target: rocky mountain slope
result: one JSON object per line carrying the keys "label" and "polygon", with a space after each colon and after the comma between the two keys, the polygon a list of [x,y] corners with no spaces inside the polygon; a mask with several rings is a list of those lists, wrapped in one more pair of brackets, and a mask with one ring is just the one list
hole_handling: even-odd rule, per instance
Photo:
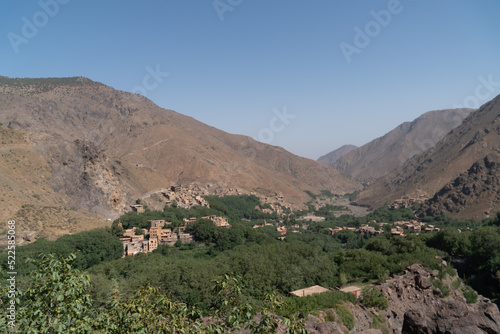
{"label": "rocky mountain slope", "polygon": [[427,112],[413,121],[403,123],[385,135],[370,142],[346,154],[335,162],[332,166],[357,180],[364,182],[371,182],[385,175],[396,168],[404,164],[407,160],[416,155],[426,151],[431,148],[453,129],[461,124],[463,120],[474,110],[472,109],[447,109]]}
{"label": "rocky mountain slope", "polygon": [[411,159],[402,166],[378,180],[362,192],[357,200],[359,204],[377,207],[405,196],[416,197],[420,194],[427,194],[429,201],[425,203],[422,210],[431,212],[448,214],[453,216],[471,218],[480,218],[493,215],[500,210],[500,201],[497,195],[500,190],[495,175],[497,167],[496,162],[500,153],[500,95],[493,100],[482,106],[478,111],[474,112],[458,127],[450,132],[444,139],[431,149]]}
{"label": "rocky mountain slope", "polygon": [[[0,126],[0,186],[2,190],[0,194],[0,217],[2,221],[13,220],[17,222],[18,244],[21,244],[24,236],[29,241],[41,236],[52,239],[65,234],[105,226],[109,223],[98,216],[112,217],[116,214],[116,210],[123,209],[128,202],[143,192],[149,190],[147,185],[162,181],[154,172],[143,170],[131,165],[109,160],[102,152],[92,151],[91,144],[80,142],[73,143],[36,145],[28,139],[27,133],[10,129]],[[118,173],[120,181],[116,182]],[[146,176],[149,181],[145,183]]]}
{"label": "rocky mountain slope", "polygon": [[475,217],[480,217],[484,215],[491,215],[498,209],[500,200],[500,155],[496,152],[490,154],[476,162],[466,172],[462,173],[455,179],[447,184],[441,189],[430,199],[423,203],[416,215],[425,216],[429,216],[445,214],[460,214]]}
{"label": "rocky mountain slope", "polygon": [[382,285],[381,289],[390,302],[390,310],[387,314],[388,322],[399,332],[411,334],[424,333],[452,333],[456,334],[489,333],[500,333],[500,313],[497,306],[487,299],[479,296],[477,303],[467,304],[461,291],[451,288],[452,282],[458,280],[457,276],[446,278],[444,284],[450,291],[447,298],[442,291],[433,285],[432,280],[438,280],[438,273],[425,269],[420,265],[416,264],[409,267],[405,274],[391,279]]}
{"label": "rocky mountain slope", "polygon": [[400,334],[435,334],[442,333],[465,334],[479,334],[500,333],[500,312],[497,306],[489,300],[479,295],[477,301],[468,304],[463,292],[465,287],[456,274],[452,276],[446,275],[440,280],[438,270],[430,271],[417,263],[407,268],[404,274],[393,277],[377,287],[388,300],[389,305],[386,309],[378,310],[374,308],[368,308],[361,304],[354,305],[350,304],[344,304],[354,316],[354,327],[350,330],[338,321],[325,321],[329,318],[340,319],[334,310],[326,310],[319,312],[317,317],[309,316],[306,329],[312,334],[350,333],[369,334],[395,333]]}
{"label": "rocky mountain slope", "polygon": [[[131,203],[130,199],[153,190],[163,188],[172,184],[208,183],[266,194],[282,193],[290,203],[301,204],[309,199],[303,190],[309,190],[316,193],[323,189],[338,193],[351,192],[361,188],[359,184],[342,175],[335,169],[311,160],[295,156],[281,148],[259,143],[248,137],[229,134],[170,110],[163,109],[140,95],[123,92],[85,78],[37,79],[12,79],[0,76],[0,121],[5,127],[22,133],[36,158],[43,162],[46,169],[46,184],[52,194],[62,196],[65,205],[105,216],[118,212]],[[27,169],[24,173],[35,173]]]}
{"label": "rocky mountain slope", "polygon": [[328,153],[328,154],[324,155],[317,159],[318,162],[325,164],[329,166],[332,166],[335,162],[348,153],[358,148],[357,146],[353,145],[343,145],[343,146],[335,150]]}

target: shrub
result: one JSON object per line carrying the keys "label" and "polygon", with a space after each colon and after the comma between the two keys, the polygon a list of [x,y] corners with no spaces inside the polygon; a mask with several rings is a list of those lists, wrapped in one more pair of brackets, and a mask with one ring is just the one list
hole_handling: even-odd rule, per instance
{"label": "shrub", "polygon": [[451,294],[450,293],[449,287],[444,284],[441,280],[437,279],[431,277],[430,280],[435,288],[439,288],[443,295],[443,297],[447,297]]}
{"label": "shrub", "polygon": [[300,311],[304,316],[316,310],[322,310],[330,308],[335,308],[345,302],[356,303],[356,298],[354,295],[338,291],[329,291],[324,293],[301,297],[291,297],[287,299],[285,304],[281,310],[281,314],[288,315],[293,315]]}
{"label": "shrub", "polygon": [[382,292],[376,288],[372,287],[363,290],[362,298],[361,303],[366,306],[369,307],[374,307],[380,310],[389,307],[389,302]]}
{"label": "shrub", "polygon": [[346,306],[342,305],[337,305],[335,308],[337,314],[339,319],[339,322],[345,325],[349,330],[353,329],[355,324],[354,321],[354,317],[350,311],[348,310]]}
{"label": "shrub", "polygon": [[328,311],[327,313],[326,311],[326,315],[325,320],[329,322],[333,322],[337,319],[336,318],[333,312],[332,311]]}
{"label": "shrub", "polygon": [[472,304],[477,302],[478,296],[476,292],[469,286],[465,286],[462,290],[464,296],[468,304]]}

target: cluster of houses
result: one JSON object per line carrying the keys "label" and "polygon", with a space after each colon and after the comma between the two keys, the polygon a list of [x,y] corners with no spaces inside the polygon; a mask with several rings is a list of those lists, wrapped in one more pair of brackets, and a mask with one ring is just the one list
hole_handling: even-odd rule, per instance
{"label": "cluster of houses", "polygon": [[[183,243],[188,243],[193,241],[193,237],[189,234],[183,233],[185,228],[179,227],[176,232],[169,228],[163,228],[167,225],[171,225],[171,223],[163,220],[150,220],[147,229],[142,229],[142,233],[137,234],[139,228],[135,227],[130,229],[126,229],[120,239],[122,241],[124,248],[124,256],[136,255],[138,253],[148,253],[154,251],[160,245],[173,245],[179,240]],[[117,226],[122,227],[121,221]],[[146,236],[150,237],[147,239],[144,237]]]}
{"label": "cluster of houses", "polygon": [[[276,230],[280,233],[281,236],[277,239],[282,241],[285,240],[287,232],[288,232],[287,227],[277,224]],[[265,219],[263,223],[264,224],[260,225],[257,224],[253,226],[254,229],[257,228],[269,226],[273,226],[276,224],[271,223],[267,223]],[[290,232],[295,233],[299,233],[301,232],[297,230],[300,228],[300,225],[296,224],[290,226],[293,230]]]}
{"label": "cluster of houses", "polygon": [[170,205],[176,202],[178,207],[189,209],[191,207],[196,206],[200,206],[209,207],[209,204],[202,196],[209,194],[208,190],[197,185],[193,184],[186,186],[174,185],[167,189],[160,190],[161,195],[164,197],[165,203]]}
{"label": "cluster of houses", "polygon": [[[424,223],[414,220],[409,221],[397,221],[392,224],[396,227],[391,228],[391,235],[406,236],[405,230],[409,230],[418,233],[422,231],[427,232],[439,231],[441,230],[433,225],[428,225]],[[380,223],[372,222],[379,225],[378,229],[372,226],[366,224],[359,227],[360,228],[350,227],[338,227],[329,229],[331,234],[333,235],[343,230],[348,230],[359,233],[363,235],[376,235],[384,233],[383,226],[388,224],[386,223]]]}
{"label": "cluster of houses", "polygon": [[[123,234],[120,238],[123,244],[124,250],[124,256],[135,255],[139,253],[148,253],[154,251],[160,245],[168,245],[172,246],[179,241],[182,243],[188,243],[193,242],[193,237],[190,233],[185,233],[186,226],[181,226],[174,229],[165,227],[172,224],[171,222],[167,222],[164,220],[152,220],[148,222],[148,229],[140,229],[143,231],[138,234],[139,230],[137,227],[124,230]],[[211,216],[202,217],[202,218],[212,220],[217,227],[231,227],[227,218],[213,215]],[[189,219],[183,219],[185,223],[196,221],[196,218],[191,218]],[[117,226],[122,227],[122,223],[120,221]],[[145,238],[147,235],[148,239]]]}
{"label": "cluster of houses", "polygon": [[[258,197],[261,204],[267,204],[266,208],[260,209],[260,207],[256,206],[257,209],[269,214],[275,213],[281,216],[285,215],[285,209],[295,210],[293,206],[285,201],[284,195],[277,193],[272,196],[267,196],[259,194],[254,191],[248,191],[237,188],[225,188],[209,183],[204,187],[194,183],[186,185],[173,185],[163,189],[154,192],[147,197],[142,199],[147,206],[159,209],[166,205],[172,205],[175,203],[177,207],[188,209],[194,206],[210,207],[209,203],[203,197],[209,195],[225,196],[234,195],[254,195]],[[134,205],[130,205],[130,209],[135,212],[140,213],[144,212],[144,206],[141,202]]]}
{"label": "cluster of houses", "polygon": [[267,223],[265,219],[262,225],[259,225],[257,224],[253,226],[254,229],[257,228],[269,226],[273,226],[275,224],[271,223]]}
{"label": "cluster of houses", "polygon": [[284,197],[281,193],[277,193],[273,196],[269,196],[259,195],[255,193],[251,193],[259,197],[261,204],[268,204],[268,208],[260,209],[257,205],[256,209],[269,214],[275,213],[281,216],[285,214],[285,210],[287,209],[291,210],[295,210],[294,206],[286,202]]}
{"label": "cluster of houses", "polygon": [[389,205],[388,208],[391,209],[407,208],[411,207],[416,204],[423,203],[428,197],[427,193],[421,192],[416,196],[415,197],[411,196],[404,196],[401,198],[396,200]]}
{"label": "cluster of houses", "polygon": [[[354,231],[352,232],[357,232],[364,235],[375,235],[382,234],[384,230],[380,229],[377,229],[374,227],[366,224],[359,227],[360,228],[350,227],[343,227],[329,228],[331,235],[333,235],[343,230]],[[387,223],[380,223],[379,226],[381,227]]]}
{"label": "cluster of houses", "polygon": [[402,221],[394,222],[395,228],[391,228],[391,235],[407,236],[404,232],[404,227],[408,230],[414,231],[418,233],[422,231],[427,232],[440,231],[440,228],[436,227],[433,225],[428,225],[424,223],[416,221],[417,220],[414,220],[410,221]]}
{"label": "cluster of houses", "polygon": [[[231,227],[231,226],[228,221],[228,218],[214,215],[209,215],[211,216],[205,216],[200,218],[203,219],[210,220],[218,227]],[[192,222],[194,222],[198,219],[195,217],[191,217],[193,218],[184,218],[183,220],[186,224]]]}
{"label": "cluster of houses", "polygon": [[308,215],[301,217],[298,219],[297,220],[313,222],[320,222],[325,221],[325,217],[320,216],[316,216],[313,214],[309,215]]}

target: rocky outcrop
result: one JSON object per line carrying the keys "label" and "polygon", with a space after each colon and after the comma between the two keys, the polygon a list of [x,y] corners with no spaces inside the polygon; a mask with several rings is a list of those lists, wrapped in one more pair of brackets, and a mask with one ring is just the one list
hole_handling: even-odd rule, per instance
{"label": "rocky outcrop", "polygon": [[475,216],[479,217],[483,215],[494,216],[500,205],[500,195],[497,190],[500,189],[500,153],[496,152],[486,156],[475,163],[468,170],[446,185],[430,199],[426,201],[418,211],[417,214],[421,216],[426,216],[440,215],[450,213],[460,214],[466,212],[468,216]]}
{"label": "rocky outcrop", "polygon": [[416,264],[409,267],[404,275],[392,278],[380,287],[391,304],[387,312],[387,319],[395,333],[418,334],[451,333],[455,334],[494,333],[500,333],[500,313],[497,306],[487,299],[480,296],[477,303],[467,304],[461,292],[450,288],[449,297],[443,298],[443,292],[432,284],[431,280],[437,280],[438,272],[425,269],[420,265]]}
{"label": "rocky outcrop", "polygon": [[51,184],[55,191],[65,194],[68,200],[68,205],[75,207],[82,207],[95,214],[114,217],[115,212],[121,212],[125,207],[125,203],[132,201],[123,182],[127,177],[127,171],[118,163],[109,159],[102,151],[91,142],[77,140],[72,143],[64,143],[56,145],[47,145],[43,152],[53,170]]}

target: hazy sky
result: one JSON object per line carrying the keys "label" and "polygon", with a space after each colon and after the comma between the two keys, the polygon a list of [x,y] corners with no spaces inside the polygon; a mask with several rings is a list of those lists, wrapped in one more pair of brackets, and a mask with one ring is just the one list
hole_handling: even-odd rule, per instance
{"label": "hazy sky", "polygon": [[500,93],[500,1],[426,0],[355,1],[351,0],[203,0],[135,0],[48,0],[34,1],[2,0],[0,7],[0,75],[12,77],[51,77],[84,76],[122,90],[142,93],[159,105],[193,117],[203,122],[231,133],[243,134],[284,148],[298,155],[314,159],[345,144],[361,145],[384,134],[404,121],[410,121],[427,111],[462,106],[478,107]]}

